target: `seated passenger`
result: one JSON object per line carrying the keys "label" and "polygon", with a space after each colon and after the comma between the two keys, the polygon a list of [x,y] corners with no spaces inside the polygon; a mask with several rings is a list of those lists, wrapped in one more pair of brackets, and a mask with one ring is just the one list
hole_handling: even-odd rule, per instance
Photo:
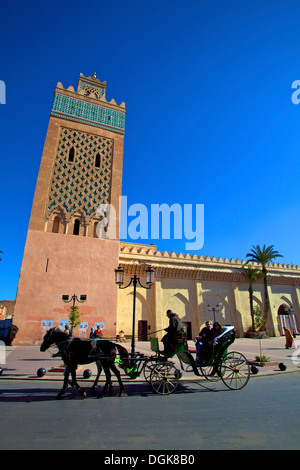
{"label": "seated passenger", "polygon": [[216,322],[214,322],[213,327],[211,331],[211,338],[209,342],[209,347],[211,352],[211,356],[213,354],[214,340],[223,333],[224,330],[223,329],[220,323]]}
{"label": "seated passenger", "polygon": [[205,326],[200,332],[197,338],[196,339],[196,343],[197,355],[196,362],[198,363],[201,361],[205,361],[207,358],[209,351],[208,344],[211,339],[212,330],[211,327],[211,323],[210,321],[206,321]]}
{"label": "seated passenger", "polygon": [[220,323],[216,322],[214,322],[213,327],[211,331],[212,332],[212,336],[211,341],[223,333],[223,329]]}
{"label": "seated passenger", "polygon": [[213,353],[214,341],[217,337],[223,333],[223,329],[219,322],[214,322],[213,327],[207,336],[207,340],[201,343],[203,343],[200,349],[200,354],[197,362],[195,363],[202,365],[205,363],[209,362],[212,357]]}

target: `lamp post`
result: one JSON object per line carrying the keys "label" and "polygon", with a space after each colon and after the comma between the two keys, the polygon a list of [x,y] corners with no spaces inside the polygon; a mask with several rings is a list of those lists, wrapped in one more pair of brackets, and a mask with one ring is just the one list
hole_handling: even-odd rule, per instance
{"label": "lamp post", "polygon": [[141,287],[145,289],[150,289],[154,283],[155,275],[155,271],[151,266],[147,266],[146,271],[146,282],[147,286],[142,285],[139,278],[136,274],[131,278],[129,284],[123,287],[124,281],[125,270],[120,266],[115,270],[115,283],[118,285],[119,289],[124,289],[128,288],[133,283],[133,313],[132,332],[131,351],[131,355],[134,360],[135,356],[135,321],[136,299],[136,288],[138,283]]}
{"label": "lamp post", "polygon": [[78,299],[77,295],[73,294],[74,295],[69,298],[69,295],[62,295],[62,301],[66,303],[68,303],[72,302],[72,307],[70,315],[69,313],[69,318],[71,327],[70,334],[73,333],[73,328],[75,328],[79,323],[78,318],[79,318],[81,314],[76,315],[75,312],[75,302],[84,303],[87,299],[87,295],[80,295],[80,299]]}
{"label": "lamp post", "polygon": [[207,306],[208,312],[213,312],[214,322],[216,321],[216,317],[215,316],[216,312],[219,313],[220,311],[220,307],[218,303],[216,306],[212,307],[208,304]]}

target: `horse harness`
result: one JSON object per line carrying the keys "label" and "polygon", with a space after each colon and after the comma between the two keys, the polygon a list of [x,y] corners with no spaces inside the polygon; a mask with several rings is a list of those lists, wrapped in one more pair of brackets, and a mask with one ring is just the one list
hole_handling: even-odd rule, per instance
{"label": "horse harness", "polygon": [[[79,341],[85,341],[81,339],[77,338],[70,338],[60,343],[56,343],[59,350],[58,352],[52,355],[52,357],[60,357],[66,362],[70,356],[74,355],[75,356],[80,354],[69,350],[72,343]],[[94,339],[90,340],[85,340],[90,341],[91,345],[91,349],[89,352],[87,357],[90,359],[111,359],[101,350],[99,343],[102,340]],[[60,345],[64,345],[61,349]]]}

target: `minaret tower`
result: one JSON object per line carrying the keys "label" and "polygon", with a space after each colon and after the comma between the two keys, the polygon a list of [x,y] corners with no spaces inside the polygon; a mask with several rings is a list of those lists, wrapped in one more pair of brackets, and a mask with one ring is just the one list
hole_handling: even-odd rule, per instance
{"label": "minaret tower", "polygon": [[114,99],[106,100],[106,83],[94,77],[80,75],[76,92],[72,86],[65,89],[61,83],[57,84],[36,186],[21,270],[14,314],[14,322],[20,328],[14,343],[25,344],[34,344],[39,342],[45,332],[44,324],[59,326],[60,322],[68,319],[68,310],[70,306],[62,302],[62,295],[87,295],[87,301],[79,307],[83,313],[82,321],[88,323],[88,330],[96,322],[103,322],[105,336],[114,337],[117,311],[117,288],[114,282],[114,269],[118,266],[119,246],[119,239],[98,239],[96,230],[100,217],[97,208],[102,204],[109,204],[114,207],[117,219],[115,232],[118,238],[119,228],[119,199],[121,195],[123,148],[125,125],[125,103],[118,105]]}

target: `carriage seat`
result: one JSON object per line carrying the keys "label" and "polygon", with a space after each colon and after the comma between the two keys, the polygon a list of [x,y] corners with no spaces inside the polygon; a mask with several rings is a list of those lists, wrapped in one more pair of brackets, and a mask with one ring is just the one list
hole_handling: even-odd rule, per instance
{"label": "carriage seat", "polygon": [[169,354],[159,349],[159,345],[158,338],[156,338],[150,337],[150,340],[151,350],[154,351],[159,358],[163,359],[170,358],[168,357],[175,355],[173,354]]}
{"label": "carriage seat", "polygon": [[175,351],[174,352],[169,354],[163,351],[159,350],[159,343],[157,338],[150,337],[150,343],[152,352],[153,351],[160,357],[162,356],[163,358],[172,356],[178,352],[181,352],[188,351],[188,344],[186,339],[182,338],[177,338],[177,342]]}
{"label": "carriage seat", "polygon": [[223,329],[224,330],[222,334],[216,337],[213,341],[213,349],[212,354],[213,352],[212,358],[219,358],[228,352],[227,351],[228,347],[235,341],[235,337],[236,333],[234,327],[232,326],[224,326]]}
{"label": "carriage seat", "polygon": [[[196,349],[193,349],[189,347],[188,342],[186,338],[178,338],[177,340],[177,344],[179,348],[187,351],[191,353],[196,353]],[[182,349],[181,347],[182,345]]]}
{"label": "carriage seat", "polygon": [[234,342],[235,338],[235,330],[233,326],[224,326],[223,329],[224,330],[222,334],[218,336],[213,340],[213,344],[214,348],[222,345],[226,342],[228,346]]}
{"label": "carriage seat", "polygon": [[150,337],[150,342],[151,350],[157,354],[159,356],[163,355],[164,357],[165,355],[165,353],[164,352],[159,350],[159,345],[158,338]]}

